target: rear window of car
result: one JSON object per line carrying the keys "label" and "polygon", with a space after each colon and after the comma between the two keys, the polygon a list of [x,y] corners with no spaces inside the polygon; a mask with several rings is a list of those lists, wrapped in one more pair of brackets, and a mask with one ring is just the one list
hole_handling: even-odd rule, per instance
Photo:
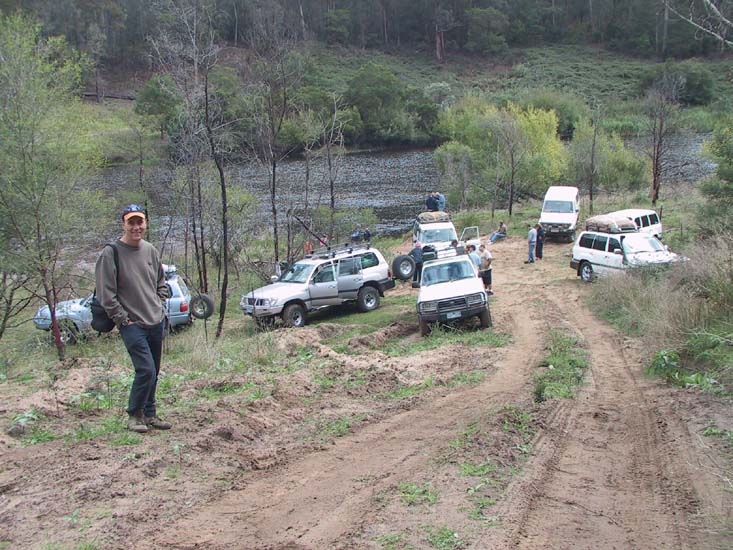
{"label": "rear window of car", "polygon": [[372,252],[365,254],[360,257],[361,259],[362,269],[370,268],[378,265],[379,261],[378,257]]}
{"label": "rear window of car", "polygon": [[186,296],[184,295],[188,294],[188,290],[186,285],[182,278],[178,278],[178,284],[180,288],[181,295]]}
{"label": "rear window of car", "polygon": [[360,269],[358,263],[358,258],[352,258],[346,258],[339,260],[339,264],[338,273],[340,277],[358,274]]}
{"label": "rear window of car", "polygon": [[593,244],[593,248],[594,250],[605,251],[608,238],[606,236],[596,235]]}
{"label": "rear window of car", "polygon": [[588,248],[593,248],[593,245],[594,235],[590,234],[586,234],[582,236],[579,242],[579,246],[581,247]]}

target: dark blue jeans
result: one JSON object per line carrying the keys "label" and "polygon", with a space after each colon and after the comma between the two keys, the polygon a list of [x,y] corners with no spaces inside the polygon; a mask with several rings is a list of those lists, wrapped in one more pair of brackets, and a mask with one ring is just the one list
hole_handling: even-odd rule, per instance
{"label": "dark blue jeans", "polygon": [[147,328],[135,323],[120,328],[120,332],[135,369],[135,375],[130,394],[127,411],[131,415],[141,410],[144,411],[145,416],[152,417],[156,416],[156,407],[155,396],[162,352],[162,345],[165,334],[166,320],[164,319],[160,324]]}

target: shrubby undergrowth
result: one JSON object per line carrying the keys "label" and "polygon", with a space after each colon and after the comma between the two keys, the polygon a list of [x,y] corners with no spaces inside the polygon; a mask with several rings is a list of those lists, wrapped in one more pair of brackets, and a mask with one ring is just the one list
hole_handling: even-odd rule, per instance
{"label": "shrubby undergrowth", "polygon": [[[659,350],[651,366],[654,372],[674,381],[699,385],[695,380],[706,380],[706,385],[731,394],[733,390],[733,260],[733,237],[719,236],[698,243],[688,251],[689,260],[675,265],[667,270],[642,270],[597,281],[593,288],[592,301],[607,318],[630,333],[640,336],[652,350]],[[694,377],[694,372],[705,372],[705,377]]]}

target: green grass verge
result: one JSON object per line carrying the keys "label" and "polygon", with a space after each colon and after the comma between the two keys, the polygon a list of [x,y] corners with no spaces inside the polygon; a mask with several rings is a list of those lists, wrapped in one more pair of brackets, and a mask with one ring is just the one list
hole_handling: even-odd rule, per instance
{"label": "green grass verge", "polygon": [[573,398],[576,387],[582,383],[588,365],[586,353],[583,349],[578,347],[579,343],[575,337],[551,330],[549,337],[549,342],[547,347],[549,354],[541,363],[540,370],[534,377],[534,398],[536,402],[541,402],[555,398]]}

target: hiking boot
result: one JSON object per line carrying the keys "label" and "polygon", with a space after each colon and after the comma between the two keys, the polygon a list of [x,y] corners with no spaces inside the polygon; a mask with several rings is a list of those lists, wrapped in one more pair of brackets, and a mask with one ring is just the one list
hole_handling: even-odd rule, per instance
{"label": "hiking boot", "polygon": [[127,427],[128,430],[138,433],[146,433],[148,430],[148,428],[144,421],[143,416],[141,412],[129,415]]}
{"label": "hiking boot", "polygon": [[171,423],[163,420],[156,416],[151,417],[145,417],[144,422],[147,428],[153,428],[163,430],[167,430],[171,429],[172,425]]}

